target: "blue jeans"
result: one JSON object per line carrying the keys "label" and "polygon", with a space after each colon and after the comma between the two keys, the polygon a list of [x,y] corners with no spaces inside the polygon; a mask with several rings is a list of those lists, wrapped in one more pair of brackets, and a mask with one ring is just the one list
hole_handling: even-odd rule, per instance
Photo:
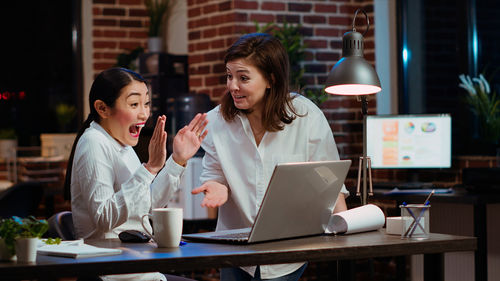
{"label": "blue jeans", "polygon": [[307,265],[307,263],[298,269],[290,274],[279,277],[272,279],[261,279],[260,274],[260,266],[257,266],[254,276],[254,278],[245,271],[240,268],[234,267],[236,268],[224,268],[220,269],[220,281],[261,281],[265,280],[280,281],[295,281],[299,280],[305,269]]}

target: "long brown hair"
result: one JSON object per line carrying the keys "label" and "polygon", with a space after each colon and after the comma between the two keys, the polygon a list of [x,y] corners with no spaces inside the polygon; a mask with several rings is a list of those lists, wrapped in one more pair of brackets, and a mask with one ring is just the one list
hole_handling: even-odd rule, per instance
{"label": "long brown hair", "polygon": [[[225,64],[231,61],[243,58],[259,69],[264,78],[270,83],[271,87],[266,93],[264,100],[264,104],[262,124],[266,131],[278,131],[283,129],[285,124],[290,124],[298,115],[293,106],[289,90],[289,62],[287,53],[279,40],[271,35],[262,33],[252,33],[241,36],[227,51],[224,60]],[[223,118],[227,121],[232,121],[239,112],[248,113],[248,110],[239,110],[234,104],[233,99],[229,91],[221,99],[221,111]]]}
{"label": "long brown hair", "polygon": [[90,112],[88,117],[79,130],[73,144],[70,156],[68,162],[64,186],[64,196],[66,200],[71,200],[71,176],[74,156],[77,144],[84,132],[90,125],[92,121],[100,122],[100,116],[94,106],[95,100],[101,100],[109,107],[113,108],[120,95],[122,89],[134,81],[138,81],[147,84],[146,80],[138,74],[128,69],[122,68],[112,68],[105,70],[98,75],[92,84],[89,95],[89,100]]}

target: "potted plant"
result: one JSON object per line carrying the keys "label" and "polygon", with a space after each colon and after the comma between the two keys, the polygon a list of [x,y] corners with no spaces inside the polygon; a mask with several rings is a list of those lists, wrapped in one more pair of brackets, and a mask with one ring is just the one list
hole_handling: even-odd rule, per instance
{"label": "potted plant", "polygon": [[145,0],[145,4],[150,21],[149,26],[148,37],[148,46],[149,52],[161,52],[163,48],[162,47],[162,30],[163,24],[168,17],[170,10],[170,0]]}
{"label": "potted plant", "polygon": [[304,78],[303,80],[304,69],[301,64],[305,57],[305,50],[307,46],[303,43],[302,26],[299,24],[296,25],[290,24],[285,21],[281,26],[271,22],[261,26],[255,21],[256,32],[260,32],[269,33],[278,38],[283,45],[288,55],[290,66],[290,88],[301,93],[312,101],[318,106],[322,103],[327,100],[328,96],[324,93],[324,88],[310,88],[304,89]]}
{"label": "potted plant", "polygon": [[6,128],[8,129],[0,129],[0,159],[6,159],[10,158],[14,156],[15,150],[17,146],[17,136],[15,130],[10,128]]}
{"label": "potted plant", "polygon": [[12,260],[16,254],[18,262],[33,262],[36,260],[37,244],[42,235],[48,230],[48,222],[45,220],[39,220],[32,216],[22,219],[16,216],[0,220],[0,249],[0,259],[5,260]]}
{"label": "potted plant", "polygon": [[68,133],[68,126],[75,117],[77,112],[76,107],[65,103],[60,103],[56,105],[55,110],[56,117],[59,128],[60,133],[44,133],[40,135],[41,145],[41,154],[43,157],[60,156],[67,160],[71,151],[72,145],[74,140],[76,136],[76,133]]}
{"label": "potted plant", "polygon": [[[500,96],[495,91],[490,88],[490,84],[483,74],[481,74],[477,77],[472,78],[468,75],[462,74],[458,76],[460,81],[459,86],[467,91],[467,95],[465,97],[465,102],[470,105],[472,111],[476,116],[479,122],[479,134],[483,145],[498,147],[500,140]],[[491,151],[495,153],[497,151]]]}

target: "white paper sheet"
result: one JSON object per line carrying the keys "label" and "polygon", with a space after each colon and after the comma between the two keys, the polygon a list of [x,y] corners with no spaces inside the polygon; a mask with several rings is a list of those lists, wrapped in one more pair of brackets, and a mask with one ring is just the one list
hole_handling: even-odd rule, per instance
{"label": "white paper sheet", "polygon": [[343,233],[348,234],[376,230],[382,228],[385,223],[385,216],[382,210],[377,206],[372,204],[368,204],[363,206],[337,213],[331,216],[330,220],[325,233],[341,234]]}

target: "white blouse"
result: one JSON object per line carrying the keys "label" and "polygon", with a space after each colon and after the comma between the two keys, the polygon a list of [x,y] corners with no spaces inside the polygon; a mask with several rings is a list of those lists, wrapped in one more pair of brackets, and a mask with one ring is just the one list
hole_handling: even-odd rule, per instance
{"label": "white blouse", "polygon": [[[123,230],[132,229],[144,231],[141,221],[142,216],[149,213],[152,208],[164,207],[178,188],[184,168],[173,161],[172,157],[168,158],[163,168],[155,177],[142,165],[137,155],[131,146],[122,146],[113,138],[96,122],[92,122],[78,141],[74,156],[71,180],[71,202],[73,219],[77,238],[118,238],[118,234]],[[165,276],[156,272],[157,276],[149,274],[133,275],[124,275],[131,280],[165,280]],[[149,220],[145,219],[147,230],[152,233]]]}
{"label": "white blouse", "polygon": [[[300,95],[296,95],[292,102],[298,114],[306,116],[296,118],[291,124],[285,125],[283,130],[275,132],[266,132],[257,147],[247,116],[243,114],[238,115],[232,122],[226,122],[220,114],[220,105],[208,113],[208,134],[202,145],[205,152],[201,182],[212,180],[226,185],[230,190],[230,196],[225,204],[219,207],[217,230],[251,227],[257,214],[274,168],[277,163],[331,160],[338,160],[339,156],[331,129],[322,111],[308,99]],[[261,278],[265,279],[274,278],[288,274],[299,268],[303,263],[267,265],[260,265]],[[242,268],[253,276],[255,270],[254,266]],[[341,191],[347,196],[348,192],[344,186]]]}

